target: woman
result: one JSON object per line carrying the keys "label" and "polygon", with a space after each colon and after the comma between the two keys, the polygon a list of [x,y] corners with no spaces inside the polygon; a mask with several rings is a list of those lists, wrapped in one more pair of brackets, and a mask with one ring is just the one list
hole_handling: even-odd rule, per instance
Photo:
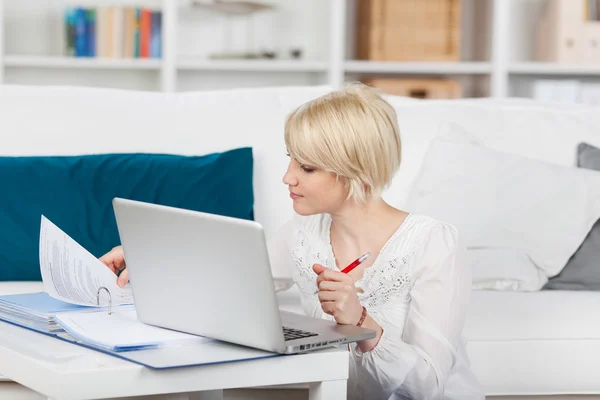
{"label": "woman", "polygon": [[[300,288],[303,308],[309,316],[334,320],[341,324],[353,324],[376,330],[377,337],[350,345],[351,363],[348,391],[349,399],[484,399],[481,388],[470,370],[461,335],[470,294],[471,274],[460,258],[462,251],[457,230],[452,226],[426,216],[411,214],[393,207],[382,200],[381,193],[389,184],[400,165],[401,145],[396,114],[393,108],[373,90],[361,84],[354,84],[306,103],[290,114],[285,125],[285,142],[291,160],[282,181],[288,186],[297,218],[285,225],[269,249],[274,266],[291,270],[295,282]],[[122,249],[116,248],[100,259],[116,272],[124,266]],[[366,252],[372,255],[346,275],[341,270]],[[120,286],[127,282],[126,271],[118,278]]]}

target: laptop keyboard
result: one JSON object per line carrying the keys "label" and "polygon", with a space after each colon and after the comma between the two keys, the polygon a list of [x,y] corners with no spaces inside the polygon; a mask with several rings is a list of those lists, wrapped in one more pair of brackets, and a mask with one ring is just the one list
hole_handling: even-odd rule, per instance
{"label": "laptop keyboard", "polygon": [[283,327],[284,337],[285,341],[300,339],[315,336],[319,335],[317,333],[309,332],[296,329],[289,328],[287,327]]}

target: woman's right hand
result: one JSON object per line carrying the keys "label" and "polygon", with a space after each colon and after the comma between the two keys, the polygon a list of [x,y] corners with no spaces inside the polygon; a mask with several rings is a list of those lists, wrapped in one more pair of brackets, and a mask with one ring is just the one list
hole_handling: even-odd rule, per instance
{"label": "woman's right hand", "polygon": [[122,288],[127,284],[129,280],[122,246],[117,246],[103,256],[98,259],[107,266],[117,275],[119,271],[123,270],[118,277],[117,281],[117,285]]}

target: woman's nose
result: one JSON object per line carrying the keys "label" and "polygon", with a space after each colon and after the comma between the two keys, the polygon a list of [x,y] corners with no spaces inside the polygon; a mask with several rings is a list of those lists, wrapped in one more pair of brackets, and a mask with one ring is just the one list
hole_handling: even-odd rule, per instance
{"label": "woman's nose", "polygon": [[290,164],[286,172],[284,175],[282,180],[284,184],[291,186],[293,186],[297,185],[297,180],[292,170],[291,163]]}

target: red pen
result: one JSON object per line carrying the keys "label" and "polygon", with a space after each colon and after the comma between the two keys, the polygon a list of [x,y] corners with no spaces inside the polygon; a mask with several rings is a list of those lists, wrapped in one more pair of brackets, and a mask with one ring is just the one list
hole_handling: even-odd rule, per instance
{"label": "red pen", "polygon": [[[369,251],[354,261],[344,268],[341,272],[347,274],[367,259],[371,254]],[[319,291],[318,287],[314,294],[317,294]]]}
{"label": "red pen", "polygon": [[344,273],[348,273],[363,262],[370,256],[370,252],[368,252],[361,256],[346,267],[340,272]]}

